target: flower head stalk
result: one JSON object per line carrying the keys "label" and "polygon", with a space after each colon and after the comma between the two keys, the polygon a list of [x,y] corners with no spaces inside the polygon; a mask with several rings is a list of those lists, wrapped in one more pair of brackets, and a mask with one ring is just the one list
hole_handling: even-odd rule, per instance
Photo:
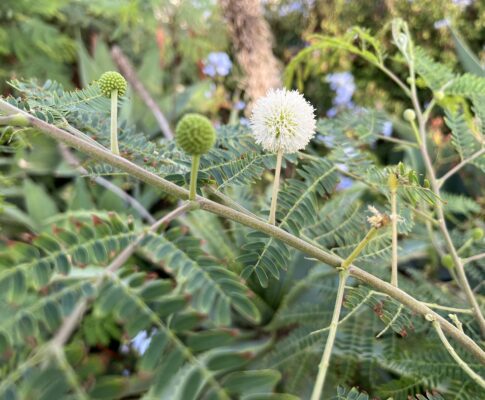
{"label": "flower head stalk", "polygon": [[103,95],[111,99],[111,113],[110,136],[111,150],[114,154],[119,155],[119,151],[117,131],[117,121],[118,101],[118,97],[125,94],[127,87],[126,81],[122,75],[114,71],[109,71],[102,74],[98,82],[99,87]]}
{"label": "flower head stalk", "polygon": [[250,123],[255,141],[262,146],[265,151],[277,153],[275,176],[269,220],[270,224],[275,224],[277,199],[283,153],[293,153],[305,148],[315,133],[316,124],[313,106],[297,91],[289,91],[285,89],[271,89],[267,95],[256,101],[253,110]]}
{"label": "flower head stalk", "polygon": [[201,155],[206,153],[214,146],[216,138],[215,130],[210,121],[204,116],[196,114],[186,114],[177,124],[175,136],[177,146],[186,153],[192,156],[192,164],[190,180],[190,185],[189,200],[195,200],[197,185],[197,178]]}

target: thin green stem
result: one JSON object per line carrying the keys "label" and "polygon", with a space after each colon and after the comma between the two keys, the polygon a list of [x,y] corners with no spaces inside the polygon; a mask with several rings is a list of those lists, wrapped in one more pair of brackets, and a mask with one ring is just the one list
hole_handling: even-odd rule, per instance
{"label": "thin green stem", "polygon": [[382,140],[398,144],[405,146],[417,148],[419,147],[416,143],[409,141],[393,137],[389,136],[390,137],[378,134],[374,136]]}
{"label": "thin green stem", "polygon": [[345,284],[349,274],[347,269],[342,269],[339,274],[339,284],[332,318],[330,326],[329,332],[320,364],[317,376],[313,390],[311,400],[320,400],[324,385],[326,376],[330,362],[331,355],[335,340],[343,299],[345,288]]}
{"label": "thin green stem", "polygon": [[[447,227],[443,207],[440,201],[438,201],[435,206],[437,216],[440,229],[453,260],[456,272],[458,278],[458,282],[465,294],[469,303],[472,307],[476,318],[478,322],[483,336],[485,336],[485,320],[480,309],[479,305],[471,288],[465,273],[464,267],[452,240]],[[440,188],[436,178],[433,166],[427,150],[426,139],[426,131],[425,122],[419,109],[416,109],[418,118],[420,132],[422,140],[420,148],[421,152],[427,171],[431,186],[435,194],[440,198]],[[415,105],[418,105],[416,98],[414,101]]]}
{"label": "thin green stem", "polygon": [[391,272],[391,285],[398,287],[398,238],[397,223],[398,219],[397,210],[397,192],[398,180],[395,174],[392,171],[389,180],[390,193],[391,207],[391,214],[390,218],[391,220],[392,242]]}
{"label": "thin green stem", "polygon": [[[360,301],[360,303],[355,307],[338,322],[338,325],[341,325],[355,314],[356,314],[358,310],[363,307],[368,300],[375,294],[377,294],[378,293],[372,290]],[[321,333],[329,330],[330,329],[330,325],[326,327],[315,331],[311,331],[310,335],[313,335]],[[345,289],[354,289],[354,287],[350,286],[345,286]]]}
{"label": "thin green stem", "polygon": [[432,324],[444,346],[448,352],[461,368],[469,375],[471,379],[484,389],[485,389],[485,381],[483,378],[470,368],[468,364],[460,357],[447,339],[438,321],[433,320]]}
{"label": "thin green stem", "polygon": [[434,226],[439,226],[439,225],[438,221],[434,219],[430,216],[428,215],[424,212],[414,207],[410,207],[413,212],[414,212],[420,217],[427,223]]}
{"label": "thin green stem", "polygon": [[67,360],[64,352],[63,348],[53,348],[53,352],[56,359],[59,365],[63,371],[77,398],[81,400],[90,400],[86,393],[84,389],[81,385],[77,376],[75,372]]}
{"label": "thin green stem", "polygon": [[111,92],[111,124],[110,128],[111,140],[111,150],[114,155],[119,155],[118,136],[117,120],[118,102],[118,92],[116,89]]}
{"label": "thin green stem", "polygon": [[[478,303],[467,279],[462,261],[459,256],[449,233],[446,223],[443,207],[441,202],[437,201],[435,207],[438,220],[441,231],[454,262],[459,283],[466,296],[468,301],[474,310],[475,317],[479,325],[483,337],[485,337],[485,320]],[[429,114],[424,115],[418,97],[415,80],[414,61],[414,55],[412,54],[411,60],[409,67],[411,78],[411,100],[416,113],[418,125],[418,134],[417,138],[423,160],[425,165],[432,189],[437,196],[440,197],[440,185],[435,173],[427,147],[426,128],[427,119]],[[414,50],[411,44],[411,52]]]}
{"label": "thin green stem", "polygon": [[276,215],[277,201],[279,189],[280,181],[281,167],[282,163],[283,151],[280,149],[277,153],[277,159],[276,163],[275,176],[273,186],[271,205],[268,223],[275,225],[276,219]]}
{"label": "thin green stem", "polygon": [[383,72],[391,78],[403,91],[407,96],[411,97],[411,93],[409,89],[402,81],[399,77],[398,77],[382,63],[376,63],[378,64],[373,64],[375,65]]}
{"label": "thin green stem", "polygon": [[25,372],[30,368],[34,367],[36,364],[41,362],[43,354],[41,352],[37,352],[32,356],[25,361],[20,364],[13,372],[6,376],[4,376],[0,382],[0,394],[4,393],[10,386],[14,386],[16,381],[22,378]]}
{"label": "thin green stem", "polygon": [[189,200],[193,201],[196,197],[197,193],[197,181],[198,173],[200,162],[200,155],[193,155],[192,158],[192,163],[190,179],[190,185]]}
{"label": "thin green stem", "polygon": [[469,314],[473,314],[473,310],[471,309],[465,309],[452,307],[444,306],[439,304],[433,303],[429,303],[423,302],[423,304],[424,304],[431,308],[456,313]]}
{"label": "thin green stem", "polygon": [[204,186],[204,191],[208,194],[212,195],[220,200],[221,203],[226,205],[241,212],[251,216],[262,220],[261,218],[247,209],[236,202],[228,196],[225,194],[221,192],[210,186]]}
{"label": "thin green stem", "polygon": [[[111,181],[100,176],[90,178],[99,185],[108,190],[130,205],[137,213],[149,223],[152,224],[156,222],[155,218],[148,211],[138,200],[113,183]],[[66,146],[61,143],[59,144],[60,152],[65,161],[83,175],[89,175],[89,172],[82,166],[80,162],[70,151]]]}
{"label": "thin green stem", "polygon": [[349,267],[371,240],[376,234],[378,230],[377,228],[373,227],[368,231],[366,235],[362,240],[355,248],[349,256],[343,261],[342,262],[340,266],[342,269],[347,270]]}
{"label": "thin green stem", "polygon": [[379,332],[376,336],[376,338],[380,338],[382,336],[390,329],[392,325],[397,319],[400,316],[403,309],[403,305],[401,304],[400,304],[397,311],[393,317],[385,327],[384,329]]}
{"label": "thin green stem", "polygon": [[[432,309],[437,309],[450,312],[456,313],[473,314],[473,310],[471,309],[458,308],[445,306],[435,303],[430,303],[422,301],[421,303]],[[385,293],[380,292],[376,291],[370,291],[377,296],[388,297],[392,297]]]}
{"label": "thin green stem", "polygon": [[441,189],[441,187],[446,181],[448,179],[462,168],[468,164],[475,159],[479,157],[485,153],[485,147],[484,147],[463,160],[453,168],[448,171],[445,175],[438,179],[438,185]]}
{"label": "thin green stem", "polygon": [[0,116],[0,126],[18,126],[22,127],[30,125],[29,124],[29,122],[27,118],[23,115],[19,113],[20,114],[16,114],[5,116]]}
{"label": "thin green stem", "polygon": [[319,400],[322,393],[333,347],[339,321],[346,281],[349,275],[349,267],[355,259],[363,250],[369,242],[375,235],[378,229],[376,227],[372,227],[361,241],[347,258],[341,262],[339,277],[339,285],[338,287],[336,301],[330,326],[329,333],[321,361],[319,365],[319,370],[312,394],[311,400]]}
{"label": "thin green stem", "polygon": [[418,146],[421,146],[422,139],[421,138],[416,124],[414,120],[410,120],[412,121],[409,121],[418,144]]}
{"label": "thin green stem", "polygon": [[471,246],[474,242],[474,240],[473,238],[469,238],[458,250],[457,248],[457,252],[460,256],[461,253],[462,255],[464,251],[471,247]]}
{"label": "thin green stem", "polygon": [[471,256],[463,260],[463,263],[466,264],[471,262],[481,260],[479,259],[485,258],[485,253],[481,253],[473,256]]}
{"label": "thin green stem", "polygon": [[[107,163],[150,185],[160,189],[169,194],[180,199],[187,199],[189,191],[150,172],[124,158],[115,155],[109,151],[91,144],[57,127],[39,119],[0,99],[0,110],[10,114],[20,112],[28,118],[30,123],[48,136],[75,148],[96,160]],[[264,233],[322,262],[334,267],[339,267],[342,262],[341,258],[279,228],[244,213],[202,197],[197,197],[197,202],[201,209]],[[440,323],[443,330],[457,341],[485,365],[485,353],[474,341],[455,326],[425,305],[405,292],[397,288],[354,265],[349,265],[349,274],[377,290],[386,294],[403,304],[412,311],[423,316],[431,313]]]}

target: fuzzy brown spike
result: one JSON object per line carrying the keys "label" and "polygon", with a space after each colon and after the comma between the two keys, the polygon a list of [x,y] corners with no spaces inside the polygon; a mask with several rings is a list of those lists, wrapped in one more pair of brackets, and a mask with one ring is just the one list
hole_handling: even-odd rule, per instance
{"label": "fuzzy brown spike", "polygon": [[282,86],[281,71],[279,63],[272,52],[272,35],[269,26],[263,16],[260,0],[220,0],[220,4],[227,23],[230,36],[234,47],[237,60],[245,74],[244,88],[249,99],[249,111],[253,101],[266,94],[270,88],[278,88]]}

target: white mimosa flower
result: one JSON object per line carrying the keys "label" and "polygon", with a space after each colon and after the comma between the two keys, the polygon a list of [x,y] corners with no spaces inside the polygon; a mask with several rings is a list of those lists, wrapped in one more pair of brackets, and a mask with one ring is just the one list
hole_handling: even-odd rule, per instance
{"label": "white mimosa flower", "polygon": [[304,148],[315,134],[315,129],[316,123],[313,106],[296,90],[290,91],[283,89],[271,89],[265,96],[257,100],[254,106],[251,118],[251,126],[253,134],[257,143],[261,145],[266,151],[277,152],[281,150],[285,153],[293,153]]}

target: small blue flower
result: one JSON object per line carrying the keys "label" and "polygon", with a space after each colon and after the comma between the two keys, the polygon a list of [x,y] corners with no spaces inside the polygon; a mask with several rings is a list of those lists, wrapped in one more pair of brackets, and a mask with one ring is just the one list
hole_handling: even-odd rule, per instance
{"label": "small blue flower", "polygon": [[336,190],[342,191],[343,190],[348,189],[353,186],[354,181],[350,178],[342,175],[338,184],[337,185]]}
{"label": "small blue flower", "polygon": [[331,108],[327,110],[326,115],[330,118],[335,117],[337,115],[338,111],[339,110],[335,107],[331,107]]}
{"label": "small blue flower", "polygon": [[392,135],[393,131],[393,125],[391,121],[385,121],[382,127],[382,134],[387,137],[389,137]]}
{"label": "small blue flower", "polygon": [[249,126],[250,125],[250,121],[247,118],[243,117],[241,119],[240,117],[240,121],[239,119],[241,125],[245,126]]}
{"label": "small blue flower", "polygon": [[232,68],[232,63],[228,55],[224,52],[211,52],[208,56],[204,64],[203,71],[204,74],[211,77],[219,76],[223,77],[228,75]]}
{"label": "small blue flower", "polygon": [[473,3],[473,0],[453,0],[453,3],[459,7],[464,8],[468,7],[469,6]]}
{"label": "small blue flower", "polygon": [[443,28],[448,27],[451,25],[450,20],[447,18],[443,19],[442,19],[435,22],[433,26],[434,26],[434,28],[438,30],[439,29]]}
{"label": "small blue flower", "polygon": [[278,10],[278,14],[282,17],[284,17],[297,12],[301,14],[307,15],[309,11],[314,5],[314,0],[296,0],[298,1],[293,1],[289,3],[281,5]]}
{"label": "small blue flower", "polygon": [[327,111],[327,116],[332,117],[336,115],[340,109],[353,109],[355,106],[352,100],[353,95],[356,89],[356,87],[353,75],[347,71],[345,72],[340,72],[329,74],[327,75],[326,80],[329,84],[330,87],[336,94],[332,102],[333,106],[330,110]]}
{"label": "small blue flower", "polygon": [[244,109],[246,105],[247,104],[243,101],[240,100],[238,101],[234,104],[234,108],[239,111]]}
{"label": "small blue flower", "polygon": [[133,348],[141,355],[145,353],[149,346],[151,342],[152,338],[154,332],[152,331],[150,336],[146,330],[142,330],[144,331],[140,331],[132,340],[131,343]]}

